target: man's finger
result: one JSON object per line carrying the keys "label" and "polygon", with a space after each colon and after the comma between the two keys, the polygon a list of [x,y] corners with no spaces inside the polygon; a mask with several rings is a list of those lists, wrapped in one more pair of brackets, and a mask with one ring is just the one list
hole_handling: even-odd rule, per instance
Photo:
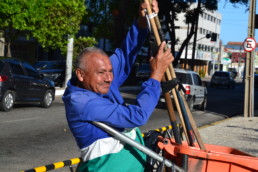
{"label": "man's finger", "polygon": [[166,42],[164,40],[160,45],[158,52],[159,53],[163,53]]}

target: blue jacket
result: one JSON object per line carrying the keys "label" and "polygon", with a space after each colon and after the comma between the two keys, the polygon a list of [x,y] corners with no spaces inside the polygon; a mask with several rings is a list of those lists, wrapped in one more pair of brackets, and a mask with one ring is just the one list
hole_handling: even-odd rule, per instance
{"label": "blue jacket", "polygon": [[137,55],[147,35],[147,29],[139,29],[135,23],[130,29],[121,47],[116,49],[114,54],[110,58],[113,68],[114,79],[108,93],[104,95],[74,86],[76,79],[70,80],[67,86],[67,88],[64,94],[63,99],[65,105],[67,121],[70,128],[77,142],[78,146],[82,149],[94,143],[96,140],[110,137],[110,135],[88,122],[89,121],[99,121],[105,123],[110,126],[122,131],[126,128],[132,128],[143,125],[147,122],[157,103],[160,96],[160,84],[157,80],[151,79],[148,80],[142,84],[142,90],[137,97],[134,105],[125,105],[124,101],[119,91],[119,88],[128,77]]}

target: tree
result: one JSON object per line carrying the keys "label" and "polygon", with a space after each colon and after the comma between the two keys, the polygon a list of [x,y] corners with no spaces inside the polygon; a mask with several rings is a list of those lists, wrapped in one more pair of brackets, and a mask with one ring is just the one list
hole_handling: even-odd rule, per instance
{"label": "tree", "polygon": [[91,47],[97,44],[97,42],[95,38],[91,37],[79,37],[75,39],[74,46],[73,60],[77,59],[76,58],[83,49],[87,47]]}
{"label": "tree", "polygon": [[[189,32],[186,38],[181,45],[173,63],[175,67],[177,65],[180,58],[184,49],[187,45],[191,39],[193,35],[197,32],[198,20],[199,16],[204,10],[208,10],[213,11],[218,9],[218,0],[158,0],[160,9],[159,16],[161,18],[165,18],[164,22],[167,27],[167,29],[171,39],[171,50],[174,55],[175,53],[175,46],[178,42],[176,35],[175,28],[176,30],[175,21],[178,20],[178,14],[184,12],[185,14],[185,23],[189,25],[190,27]],[[249,0],[229,0],[230,4],[231,3],[236,4],[243,4],[247,5],[248,1]],[[190,5],[194,3],[198,3],[197,4],[195,8],[190,8]],[[225,4],[229,1],[225,0]]]}
{"label": "tree", "polygon": [[129,27],[137,15],[138,6],[140,2],[139,0],[95,0],[97,1],[86,0],[88,15],[84,18],[83,23],[92,29],[93,35],[96,39],[103,38],[111,40],[113,46],[116,47],[120,46],[121,42],[126,34]]}
{"label": "tree", "polygon": [[5,40],[4,44],[8,47],[7,50],[7,56],[11,58],[11,52],[10,47],[12,42],[22,35],[26,35],[28,38],[32,37],[36,39],[44,48],[50,48],[54,49],[59,48],[62,50],[66,49],[68,35],[75,35],[79,29],[79,26],[83,17],[86,13],[86,7],[83,0],[76,0],[72,1],[68,0],[50,0],[46,1],[44,0],[40,1],[36,0],[2,0],[0,3],[0,30],[3,34]]}

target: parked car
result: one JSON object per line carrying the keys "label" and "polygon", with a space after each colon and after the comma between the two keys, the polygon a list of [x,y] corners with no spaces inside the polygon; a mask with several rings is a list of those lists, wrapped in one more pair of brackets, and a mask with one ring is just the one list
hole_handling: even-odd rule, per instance
{"label": "parked car", "polygon": [[64,83],[65,79],[65,75],[66,63],[65,61],[39,61],[35,63],[34,66],[37,70],[47,78],[53,81],[54,81],[56,87],[57,86],[62,87]]}
{"label": "parked car", "polygon": [[230,72],[230,74],[234,80],[238,75],[238,73],[236,69],[237,68],[228,68],[228,72]]}
{"label": "parked car", "polygon": [[204,85],[198,73],[190,70],[179,69],[175,68],[174,70],[175,70],[176,77],[180,80],[184,87],[186,91],[185,94],[186,100],[190,109],[191,111],[195,105],[198,109],[203,110],[205,110],[207,105],[207,98],[208,94],[207,89]]}
{"label": "parked car", "polygon": [[[190,110],[192,111],[194,107],[196,107],[201,110],[205,110],[207,105],[207,99],[208,93],[207,89],[204,85],[198,73],[190,70],[179,69],[175,68],[174,70],[176,75],[176,78],[180,80],[186,91],[185,94],[185,98],[188,104]],[[160,102],[164,102],[163,95],[160,100],[162,101]],[[172,98],[173,100],[173,95]]]}
{"label": "parked car", "polygon": [[257,88],[258,88],[258,74],[254,74],[254,87]]}
{"label": "parked car", "polygon": [[51,106],[55,98],[55,89],[53,81],[48,80],[42,75],[40,75],[38,71],[32,66],[26,62],[20,60],[18,59],[9,58],[0,60],[0,111],[10,111],[13,107],[15,103],[24,102],[39,102],[41,106],[47,108]]}
{"label": "parked car", "polygon": [[140,65],[136,73],[136,80],[139,82],[146,81],[150,76],[150,64],[144,64]]}
{"label": "parked car", "polygon": [[215,71],[215,72],[212,76],[210,83],[210,85],[211,87],[216,86],[222,86],[230,88],[235,88],[236,83],[234,79],[232,77],[230,73],[231,72],[223,71]]}

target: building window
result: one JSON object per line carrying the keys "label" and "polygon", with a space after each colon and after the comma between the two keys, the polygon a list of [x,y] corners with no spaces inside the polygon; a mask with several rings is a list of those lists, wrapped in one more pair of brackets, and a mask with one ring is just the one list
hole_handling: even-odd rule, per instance
{"label": "building window", "polygon": [[201,50],[201,44],[198,44],[198,50]]}

